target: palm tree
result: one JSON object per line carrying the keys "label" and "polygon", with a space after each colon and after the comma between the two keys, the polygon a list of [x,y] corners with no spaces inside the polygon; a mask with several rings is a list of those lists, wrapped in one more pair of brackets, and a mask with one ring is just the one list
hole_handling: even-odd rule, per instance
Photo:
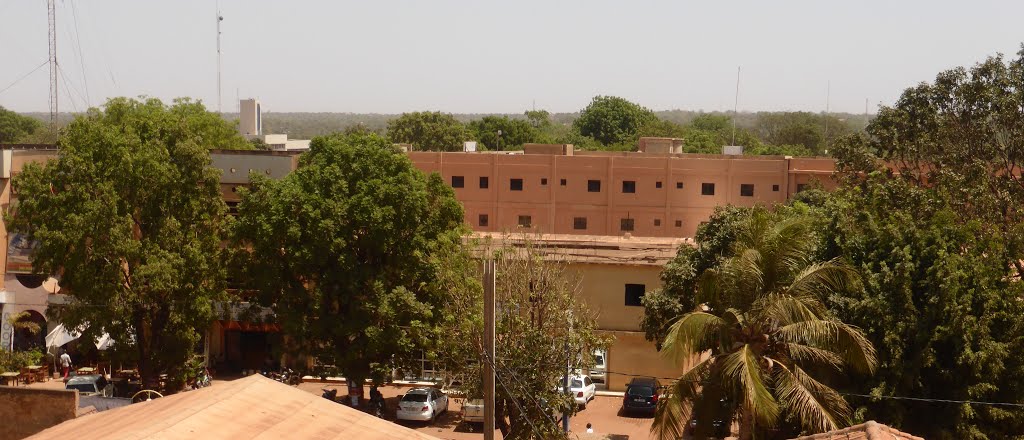
{"label": "palm tree", "polygon": [[720,266],[702,273],[696,293],[701,310],[682,315],[670,328],[662,352],[686,370],[670,388],[658,406],[652,431],[658,439],[680,439],[689,420],[704,421],[696,424],[701,430],[713,420],[723,420],[727,428],[737,415],[740,422],[740,439],[749,439],[758,431],[778,426],[781,421],[798,424],[804,431],[820,433],[849,425],[851,409],[840,394],[811,376],[843,371],[844,367],[860,372],[872,373],[876,365],[875,352],[871,344],[859,330],[832,317],[820,299],[830,292],[846,288],[856,282],[855,272],[839,260],[816,262],[813,257],[814,243],[808,216],[784,217],[758,207],[741,226],[729,255]]}

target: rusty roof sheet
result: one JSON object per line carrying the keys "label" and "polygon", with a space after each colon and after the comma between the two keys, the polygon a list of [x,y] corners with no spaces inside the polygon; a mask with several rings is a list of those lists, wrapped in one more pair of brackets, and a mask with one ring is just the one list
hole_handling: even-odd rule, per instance
{"label": "rusty roof sheet", "polygon": [[186,392],[67,421],[34,435],[30,439],[65,439],[74,438],[109,439],[191,439],[199,438],[262,439],[297,438],[308,439],[379,439],[438,440],[434,437],[401,426],[281,383],[256,375],[193,391]]}
{"label": "rusty roof sheet", "polygon": [[665,237],[598,236],[588,235],[554,234],[514,234],[487,232],[475,232],[471,237],[479,241],[474,251],[478,254],[505,246],[520,247],[528,241],[547,257],[569,263],[616,264],[626,265],[663,266],[676,255],[679,247],[685,244],[694,245],[693,240],[687,238]]}
{"label": "rusty roof sheet", "polygon": [[791,440],[924,440],[923,438],[911,435],[874,421],[868,421],[868,422],[834,431],[799,437]]}

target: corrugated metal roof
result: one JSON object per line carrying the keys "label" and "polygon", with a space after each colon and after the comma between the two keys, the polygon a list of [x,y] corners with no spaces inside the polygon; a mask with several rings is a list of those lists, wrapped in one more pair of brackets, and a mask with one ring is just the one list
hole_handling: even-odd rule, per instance
{"label": "corrugated metal roof", "polygon": [[270,439],[291,438],[314,439],[382,439],[438,440],[434,437],[401,426],[281,383],[256,375],[194,391],[186,392],[71,420],[45,430],[29,438],[65,440],[71,438],[110,439]]}
{"label": "corrugated metal roof", "polygon": [[478,254],[505,246],[522,247],[528,242],[542,254],[552,259],[569,263],[614,264],[632,265],[662,266],[676,256],[679,247],[684,244],[693,245],[693,240],[688,238],[654,237],[602,236],[561,234],[512,234],[485,232],[476,232],[471,236],[480,241],[475,250]]}

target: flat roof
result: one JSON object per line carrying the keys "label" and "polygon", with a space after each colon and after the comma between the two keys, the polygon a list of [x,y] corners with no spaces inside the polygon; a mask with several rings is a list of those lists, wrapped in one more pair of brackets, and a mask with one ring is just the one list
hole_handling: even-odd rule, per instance
{"label": "flat roof", "polygon": [[667,237],[599,236],[593,235],[549,234],[481,232],[476,232],[470,237],[481,240],[474,252],[481,253],[495,250],[504,246],[521,247],[527,242],[531,242],[546,257],[553,260],[574,263],[609,264],[651,266],[662,266],[675,257],[681,245],[695,245],[691,238]]}

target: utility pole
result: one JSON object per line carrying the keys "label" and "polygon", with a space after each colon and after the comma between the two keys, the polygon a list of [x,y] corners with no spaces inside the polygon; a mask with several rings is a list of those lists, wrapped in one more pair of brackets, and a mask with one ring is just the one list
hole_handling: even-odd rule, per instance
{"label": "utility pole", "polygon": [[51,131],[55,134],[57,133],[58,119],[58,95],[57,82],[58,68],[56,54],[56,38],[55,15],[55,4],[54,0],[47,0],[48,14],[49,40],[49,58],[50,80],[50,100],[49,104]]}
{"label": "utility pole", "polygon": [[495,262],[493,258],[487,258],[484,262],[484,352],[485,359],[483,363],[484,373],[484,440],[494,440],[495,422],[495,323]]}
{"label": "utility pole", "polygon": [[[571,393],[570,380],[572,360],[571,361],[572,356],[570,351],[569,338],[567,335],[564,342],[564,347],[566,354],[566,368],[564,378],[564,392],[567,394]],[[565,433],[569,433],[569,422],[570,416],[568,412],[563,415],[563,430]],[[571,311],[570,312],[569,334],[571,335],[573,331],[573,324],[574,320]]]}
{"label": "utility pole", "polygon": [[217,47],[216,45],[217,53],[217,104],[218,113],[222,113],[222,104],[221,81],[222,74],[221,51],[221,22],[224,20],[218,8],[217,15]]}
{"label": "utility pole", "polygon": [[738,114],[738,97],[740,82],[740,74],[741,68],[739,65],[737,68],[737,75],[735,95],[734,106],[734,111],[732,119],[732,136],[731,145],[734,146],[736,145],[735,139],[736,133],[736,118]]}

